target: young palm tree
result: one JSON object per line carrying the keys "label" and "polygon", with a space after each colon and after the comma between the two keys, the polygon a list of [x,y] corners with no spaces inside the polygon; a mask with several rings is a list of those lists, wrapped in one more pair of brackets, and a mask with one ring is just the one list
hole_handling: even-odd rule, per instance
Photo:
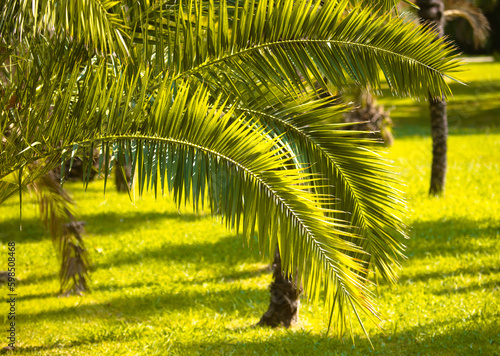
{"label": "young palm tree", "polygon": [[[444,78],[459,67],[451,48],[429,31],[415,26],[391,11],[397,1],[308,1],[304,0],[220,1],[205,0],[178,2],[84,0],[54,2],[46,0],[29,2],[5,1],[0,24],[3,69],[8,73],[1,99],[0,129],[11,133],[2,138],[0,178],[5,181],[28,166],[30,175],[19,174],[17,183],[0,184],[0,202],[14,189],[20,189],[76,155],[87,161],[92,158],[94,148],[99,147],[105,181],[113,166],[131,164],[141,194],[145,189],[168,190],[178,203],[190,201],[195,211],[206,206],[229,227],[250,238],[258,231],[259,247],[272,256],[277,245],[280,253],[280,271],[302,286],[310,299],[317,300],[323,287],[331,321],[340,335],[349,324],[350,309],[359,320],[362,312],[375,321],[378,315],[367,277],[370,268],[380,277],[395,283],[406,234],[403,222],[404,204],[390,168],[363,138],[352,138],[353,132],[322,122],[348,109],[321,93],[329,88],[355,85],[377,91],[384,76],[394,94],[416,97],[432,96],[439,98],[450,93]],[[7,111],[8,103],[15,95],[16,104]],[[4,63],[17,63],[15,72]]]}

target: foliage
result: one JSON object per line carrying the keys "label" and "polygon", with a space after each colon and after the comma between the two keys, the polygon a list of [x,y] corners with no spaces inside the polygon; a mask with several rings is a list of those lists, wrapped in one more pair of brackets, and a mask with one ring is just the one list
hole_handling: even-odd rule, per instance
{"label": "foliage", "polygon": [[[15,196],[0,207],[1,251],[6,252],[6,240],[17,240],[19,284],[19,351],[27,355],[145,354],[149,355],[224,354],[251,355],[256,354],[393,355],[402,352],[411,355],[496,354],[500,341],[499,329],[500,233],[498,227],[500,203],[494,193],[499,184],[500,132],[499,127],[470,129],[456,126],[449,139],[451,173],[446,200],[427,197],[430,151],[430,138],[417,134],[428,129],[427,121],[408,127],[408,119],[397,122],[396,133],[403,132],[389,153],[408,185],[411,232],[398,288],[385,284],[379,286],[384,332],[367,324],[376,351],[372,349],[359,327],[355,331],[355,345],[324,337],[328,323],[320,306],[302,305],[301,324],[291,330],[251,328],[259,319],[268,302],[267,286],[270,280],[267,260],[263,260],[256,250],[247,248],[245,239],[229,232],[211,219],[208,211],[193,215],[190,209],[182,208],[179,214],[174,202],[147,194],[132,205],[127,198],[110,190],[102,197],[102,182],[91,182],[86,193],[76,189],[76,183],[70,185],[88,223],[88,241],[96,267],[92,282],[94,293],[80,297],[58,298],[54,292],[58,287],[55,259],[45,258],[53,254],[50,242],[43,238],[43,231],[37,222],[35,210],[28,198],[23,206],[25,217],[23,235],[18,231],[17,200]],[[484,75],[464,90],[472,97],[486,74],[483,65],[473,64],[469,76]],[[486,114],[480,107],[471,113],[470,123]],[[500,93],[500,80],[496,80],[497,93]],[[487,64],[489,68],[497,69],[499,65]]]}
{"label": "foliage", "polygon": [[[114,164],[130,162],[137,177],[139,194],[148,189],[171,192],[178,205],[189,198],[195,210],[206,205],[228,225],[251,240],[257,230],[261,252],[272,248],[278,242],[286,272],[295,273],[312,299],[319,299],[322,287],[335,329],[341,336],[350,324],[350,312],[360,321],[360,311],[376,321],[377,313],[367,281],[368,270],[373,267],[378,277],[394,282],[406,229],[400,218],[405,209],[391,171],[366,142],[332,126],[323,125],[322,120],[346,110],[317,95],[334,86],[357,85],[379,91],[384,76],[393,94],[426,97],[428,92],[437,97],[451,93],[445,80],[459,65],[450,46],[391,12],[377,12],[364,3],[355,8],[347,1],[303,1],[217,2],[208,1],[155,3],[98,1],[4,2],[0,27],[4,77],[0,124],[3,133],[0,170],[0,178],[10,179],[11,175],[29,165],[31,174],[13,187],[20,189],[76,155],[91,161],[94,149],[99,146],[104,185]],[[12,193],[12,185],[0,185],[0,202]]]}

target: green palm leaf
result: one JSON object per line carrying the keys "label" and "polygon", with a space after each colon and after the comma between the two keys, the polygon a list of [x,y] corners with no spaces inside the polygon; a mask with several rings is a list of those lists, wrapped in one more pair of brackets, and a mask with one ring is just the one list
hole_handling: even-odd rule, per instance
{"label": "green palm leaf", "polygon": [[111,53],[116,50],[122,51],[123,55],[127,53],[127,32],[124,22],[118,14],[113,12],[120,2],[113,0],[65,0],[61,1],[43,0],[34,0],[30,1],[4,1],[0,9],[0,36],[4,38],[19,39],[39,33],[46,37],[65,38],[70,38],[77,42],[82,42],[88,47],[103,53]]}
{"label": "green palm leaf", "polygon": [[[209,4],[207,17],[200,17],[193,2],[184,10],[180,7],[175,31],[168,31],[165,41],[172,50],[166,60],[174,71],[174,78],[197,77],[204,80],[219,79],[214,86],[232,88],[234,80],[244,82],[248,85],[259,82],[266,83],[270,81],[286,90],[300,86],[299,78],[303,76],[310,84],[325,77],[332,85],[343,86],[352,83],[375,89],[381,88],[381,71],[394,94],[426,98],[428,90],[436,97],[451,94],[443,77],[456,70],[459,64],[454,57],[452,47],[443,48],[443,41],[434,41],[434,34],[392,15],[375,15],[370,8],[362,9],[357,7],[349,11],[348,1],[327,1],[322,7],[318,2],[314,8],[305,0],[293,2],[285,1],[272,2],[260,1],[256,6],[248,1],[242,5],[236,4],[234,11],[236,18],[230,23],[226,3]],[[183,20],[192,16],[200,23],[207,23],[206,28],[192,26],[191,21]]]}
{"label": "green palm leaf", "polygon": [[[24,164],[42,159],[50,162],[45,166],[55,165],[55,157],[64,160],[75,147],[88,150],[100,144],[104,157],[110,155],[124,162],[127,156],[137,168],[140,191],[145,187],[164,188],[165,183],[180,204],[184,195],[192,197],[196,207],[207,191],[212,212],[219,214],[228,226],[233,226],[249,238],[258,227],[261,249],[274,247],[274,241],[278,242],[286,271],[296,273],[299,280],[303,280],[311,296],[317,298],[322,284],[326,287],[332,307],[343,309],[350,305],[375,313],[372,300],[362,276],[367,266],[349,255],[365,253],[353,241],[355,236],[347,223],[331,216],[341,212],[313,203],[317,201],[328,201],[331,197],[312,192],[318,178],[302,169],[286,163],[281,157],[294,155],[290,152],[278,153],[275,140],[268,138],[263,128],[247,126],[243,120],[234,120],[233,110],[218,104],[212,105],[207,90],[200,90],[191,95],[189,83],[177,87],[174,95],[171,81],[164,80],[151,86],[158,88],[153,100],[145,95],[135,103],[136,113],[148,113],[142,118],[133,113],[126,115],[130,109],[125,96],[118,94],[130,92],[140,79],[128,83],[126,75],[119,78],[110,78],[110,87],[96,95],[95,91],[83,90],[71,113],[55,111],[51,120],[67,128],[60,146],[49,144],[37,151],[28,146],[20,155]],[[56,126],[46,125],[33,134],[35,140],[52,136]],[[346,314],[340,320],[336,330],[343,331],[348,324]],[[105,126],[95,119],[102,112],[109,112]],[[149,87],[147,80],[158,81],[145,75],[141,79],[143,88]],[[89,108],[89,95],[100,105]],[[69,125],[77,115],[83,122],[73,126]],[[92,80],[101,80],[98,70]],[[121,114],[125,114],[130,120],[124,121]],[[72,100],[69,94],[62,101]]]}
{"label": "green palm leaf", "polygon": [[[355,4],[360,4],[366,6],[370,6],[377,9],[381,9],[383,11],[388,11],[394,8],[397,4],[401,2],[401,1],[397,0],[353,0],[352,2]],[[412,0],[402,0],[402,3],[403,2],[413,7],[417,7],[410,1]]]}
{"label": "green palm leaf", "polygon": [[395,283],[397,279],[393,264],[402,257],[402,245],[399,237],[405,236],[405,227],[401,220],[404,210],[403,198],[393,186],[398,184],[391,167],[359,139],[353,137],[353,131],[341,131],[343,125],[330,125],[321,123],[324,119],[329,119],[346,111],[350,108],[336,103],[333,98],[317,99],[308,95],[301,103],[276,104],[266,108],[267,101],[252,102],[250,107],[236,109],[256,118],[264,125],[270,128],[285,142],[283,146],[292,146],[298,161],[315,163],[310,166],[311,173],[324,177],[326,182],[335,182],[335,184],[317,188],[319,193],[336,197],[335,207],[350,214],[342,217],[359,229],[358,233],[364,239],[352,241],[362,246],[370,254],[356,255],[357,258],[374,263],[375,267],[383,278]]}
{"label": "green palm leaf", "polygon": [[[19,38],[2,47],[2,91],[10,95],[0,95],[0,126],[2,133],[0,172],[0,201],[78,154],[90,162],[95,147],[100,149],[101,170],[106,180],[115,163],[131,163],[140,190],[169,191],[179,204],[191,201],[195,210],[205,204],[230,227],[250,238],[258,231],[260,250],[272,250],[278,243],[284,270],[302,281],[311,299],[317,299],[323,287],[336,331],[341,335],[350,324],[349,311],[364,312],[374,321],[378,316],[366,280],[371,265],[386,279],[395,280],[394,266],[402,255],[404,226],[399,217],[404,208],[390,168],[362,141],[334,126],[323,125],[324,120],[345,110],[330,99],[317,99],[324,89],[354,84],[378,90],[384,77],[394,94],[419,97],[448,95],[451,91],[443,78],[459,68],[451,47],[392,13],[380,14],[374,10],[395,5],[393,1],[381,1],[378,7],[363,9],[346,1],[271,1],[162,3],[149,7],[147,3],[127,3],[127,10],[120,11],[114,2],[96,0],[88,2],[63,2],[60,8],[46,2],[38,3],[46,17],[30,14],[26,3],[6,2],[1,9],[6,16],[0,24],[0,34],[20,25]],[[16,184],[10,181],[15,172],[30,166],[31,174]],[[90,12],[95,15],[81,21],[74,16]],[[53,25],[58,36],[44,36]],[[86,184],[92,168],[88,163]]]}

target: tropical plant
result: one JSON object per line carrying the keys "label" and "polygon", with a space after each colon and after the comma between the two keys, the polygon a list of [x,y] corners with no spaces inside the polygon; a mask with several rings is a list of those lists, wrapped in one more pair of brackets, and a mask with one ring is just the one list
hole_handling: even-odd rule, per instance
{"label": "tropical plant", "polygon": [[[415,3],[419,8],[418,15],[423,23],[433,29],[437,38],[441,38],[444,34],[444,25],[446,19],[452,19],[458,17],[464,18],[469,22],[473,29],[475,45],[479,45],[485,42],[489,29],[488,22],[480,10],[468,2],[461,0],[450,0],[446,1],[440,0],[416,0]],[[447,104],[444,97],[438,98],[434,97],[430,94],[429,101],[433,154],[431,169],[431,178],[429,194],[434,195],[440,195],[444,193],[446,181],[447,161],[447,141],[448,133]],[[445,2],[449,5],[454,6],[454,9],[445,10]]]}
{"label": "tropical plant", "polygon": [[[146,189],[170,193],[179,205],[189,200],[195,211],[206,206],[226,224],[251,240],[257,230],[260,249],[273,255],[276,244],[279,248],[281,271],[302,286],[310,299],[317,300],[323,287],[331,321],[340,335],[350,324],[350,310],[360,322],[363,313],[376,322],[378,314],[368,281],[370,269],[379,277],[395,283],[406,231],[401,218],[405,207],[392,170],[368,144],[369,140],[352,137],[352,131],[342,130],[342,125],[325,125],[324,121],[349,109],[320,94],[332,87],[357,86],[379,90],[384,76],[394,95],[443,97],[451,92],[444,79],[459,67],[451,46],[393,12],[396,1],[309,1],[301,0],[257,1],[114,1],[104,0],[54,1],[45,0],[29,2],[5,1],[0,26],[4,80],[2,84],[0,127],[3,133],[0,166],[0,200],[35,181],[55,167],[78,156],[88,163],[98,146],[105,190],[107,177],[114,166],[131,164],[140,194]],[[29,166],[29,175],[21,174]]]}
{"label": "tropical plant", "polygon": [[[447,162],[447,138],[448,134],[447,111],[447,105],[446,101],[443,97],[439,98],[429,97],[430,116],[432,140],[432,155],[431,176],[429,194],[434,195],[440,195],[444,193],[446,180]],[[416,0],[416,5],[419,7],[418,14],[422,22],[432,28],[435,33],[436,38],[441,38],[444,34],[444,3],[440,0]]]}
{"label": "tropical plant", "polygon": [[[472,30],[472,39],[473,43],[476,48],[483,46],[488,38],[490,27],[489,22],[481,10],[470,1],[464,0],[443,0],[444,9],[440,9],[439,1],[428,1],[418,2],[421,7],[419,13],[423,16],[443,16],[441,23],[444,31],[444,23],[447,24],[456,20],[464,20],[469,24]],[[384,110],[383,106],[377,104],[375,97],[371,94],[363,90],[356,90],[355,99],[356,108],[345,115],[344,121],[357,123],[350,128],[356,130],[370,131],[373,137],[379,137],[388,146],[392,145],[393,139],[391,131],[392,123],[389,117],[389,113]],[[430,194],[439,194],[444,191],[446,171],[446,161],[437,166],[438,158],[447,157],[439,154],[434,159],[432,174]],[[446,116],[446,109],[441,109],[436,111],[436,104],[430,99],[431,112],[441,112]],[[465,37],[470,35],[470,30],[466,34],[456,31],[454,39],[458,39],[457,36]],[[446,146],[439,149],[434,149],[434,152],[446,151]],[[433,136],[438,137],[441,136],[437,131]],[[437,180],[438,175],[443,178]],[[425,17],[424,21],[430,20]],[[435,125],[431,127],[440,127]],[[446,142],[442,140],[439,142]]]}

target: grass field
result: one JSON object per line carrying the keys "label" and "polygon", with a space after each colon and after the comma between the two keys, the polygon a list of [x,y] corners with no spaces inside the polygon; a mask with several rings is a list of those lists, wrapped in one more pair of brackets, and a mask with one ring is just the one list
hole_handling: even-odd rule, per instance
{"label": "grass field", "polygon": [[[103,182],[93,182],[85,194],[79,184],[67,184],[79,205],[79,219],[87,221],[86,240],[94,265],[91,284],[92,292],[82,296],[58,297],[58,266],[55,252],[37,217],[36,207],[27,195],[23,208],[23,231],[19,232],[19,207],[17,198],[0,205],[0,269],[7,269],[7,241],[16,241],[17,271],[17,354],[66,355],[89,355],[241,354],[356,355],[376,354],[389,355],[500,355],[500,113],[500,63],[477,63],[459,77],[471,83],[466,88],[453,84],[455,99],[449,103],[449,166],[446,196],[440,199],[427,196],[431,153],[426,104],[400,99],[385,98],[379,102],[393,107],[396,142],[387,154],[405,182],[410,213],[406,221],[411,230],[399,285],[395,287],[380,285],[378,301],[384,320],[382,331],[368,324],[374,350],[360,330],[355,328],[355,347],[350,339],[340,340],[325,336],[327,321],[321,305],[302,304],[300,324],[290,330],[253,328],[268,305],[268,286],[271,280],[268,260],[260,258],[255,244],[248,249],[245,241],[213,220],[208,213],[195,215],[188,208],[178,213],[169,198],[156,200],[149,195],[131,204],[127,196],[118,195],[111,186],[103,197]],[[0,311],[3,318],[0,347],[6,345],[8,304],[3,302]],[[6,298],[8,288],[0,286]]]}

